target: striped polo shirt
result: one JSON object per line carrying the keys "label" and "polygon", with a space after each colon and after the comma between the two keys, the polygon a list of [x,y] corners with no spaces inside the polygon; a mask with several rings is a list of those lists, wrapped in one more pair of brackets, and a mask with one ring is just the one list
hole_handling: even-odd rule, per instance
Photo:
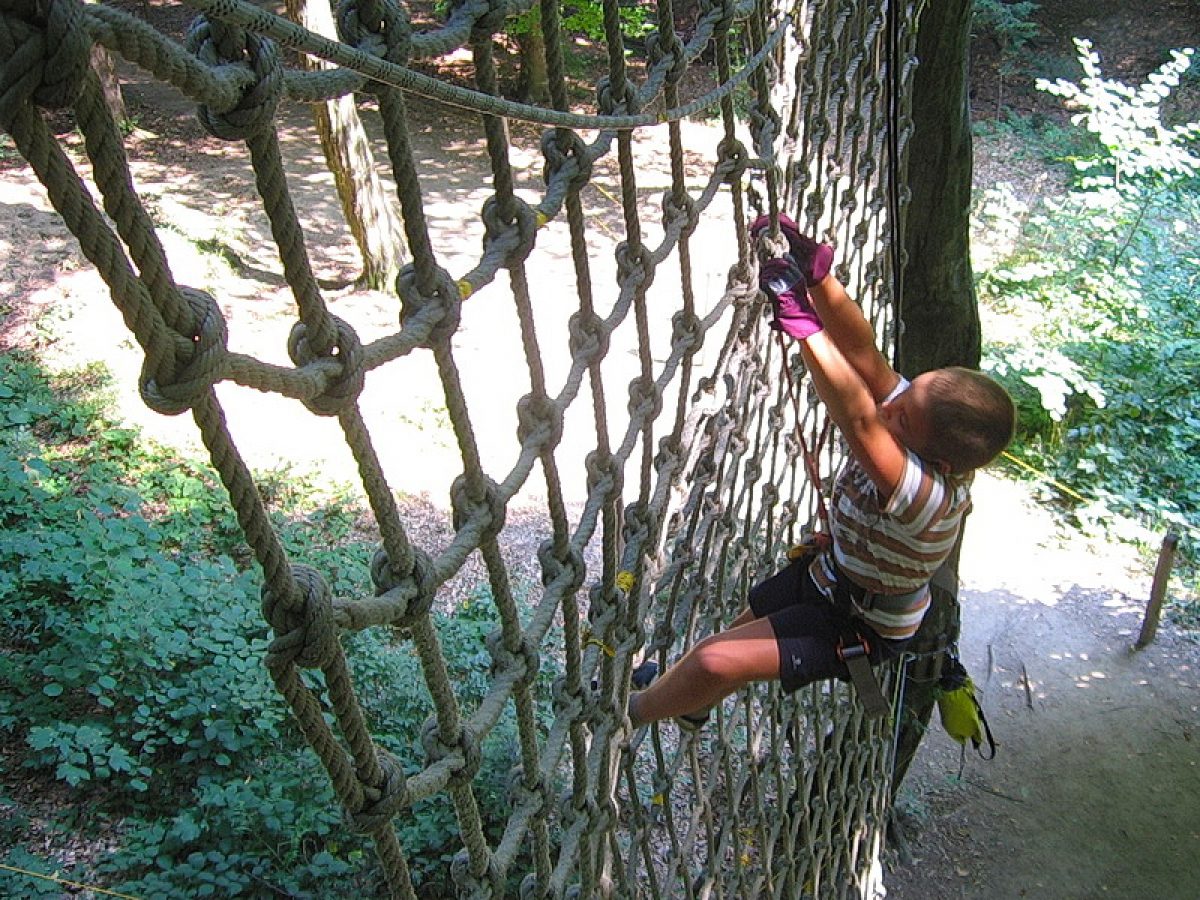
{"label": "striped polo shirt", "polygon": [[[903,475],[892,496],[881,501],[874,483],[854,457],[850,457],[837,477],[831,494],[830,517],[832,548],[814,559],[809,570],[817,586],[831,598],[836,578],[834,563],[856,583],[875,596],[869,607],[857,613],[885,639],[900,640],[913,636],[930,604],[928,581],[953,548],[965,514],[970,510],[970,475],[942,475],[909,450]],[[892,396],[909,387],[903,379]]]}

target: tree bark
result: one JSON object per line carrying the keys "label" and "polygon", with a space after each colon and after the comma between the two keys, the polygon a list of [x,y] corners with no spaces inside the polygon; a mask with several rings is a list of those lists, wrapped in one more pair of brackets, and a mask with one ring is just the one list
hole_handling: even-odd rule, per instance
{"label": "tree bark", "polygon": [[927,370],[953,364],[977,368],[980,357],[980,326],[969,253],[969,220],[972,184],[972,141],[968,94],[968,75],[972,0],[932,0],[924,5],[918,32],[918,65],[913,82],[913,133],[907,178],[911,193],[904,242],[906,254],[898,362],[899,370],[909,378]]}
{"label": "tree bark", "polygon": [[116,122],[121,125],[127,122],[128,116],[119,80],[116,73],[115,64],[111,54],[106,48],[99,44],[94,44],[91,49],[90,62],[100,81],[106,104]]}
{"label": "tree bark", "polygon": [[550,99],[549,83],[540,8],[535,4],[523,17],[528,27],[514,36],[519,49],[520,69],[518,88],[521,101],[534,103],[545,103]]}
{"label": "tree bark", "polygon": [[[913,86],[913,134],[908,174],[911,197],[904,236],[905,262],[900,318],[902,325],[897,357],[898,369],[908,377],[951,364],[977,368],[980,357],[980,325],[969,254],[969,220],[972,178],[972,146],[968,91],[968,73],[972,0],[938,0],[925,4],[917,36],[919,63]],[[931,585],[932,604],[909,649],[923,657],[910,665],[893,774],[893,796],[901,783],[930,721],[945,647],[957,641],[959,633],[958,556],[957,546]]]}
{"label": "tree bark", "polygon": [[[406,249],[401,224],[377,174],[371,148],[352,96],[343,97],[314,105],[314,119],[327,165],[333,175],[345,218],[362,257],[363,267],[358,282],[365,287],[381,289],[389,286],[406,260]],[[330,37],[335,37],[335,28],[328,0],[287,0],[287,13],[292,20],[314,32]],[[325,63],[303,56],[303,64],[311,68],[321,67]]]}

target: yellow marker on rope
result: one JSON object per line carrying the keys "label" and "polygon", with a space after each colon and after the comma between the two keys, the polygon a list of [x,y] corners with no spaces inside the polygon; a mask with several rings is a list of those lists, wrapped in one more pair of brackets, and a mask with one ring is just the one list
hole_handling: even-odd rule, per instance
{"label": "yellow marker on rope", "polygon": [[474,288],[468,280],[458,280],[457,285],[460,295],[460,299],[465,301],[467,299],[474,293]]}
{"label": "yellow marker on rope", "polygon": [[628,592],[633,588],[635,581],[635,577],[633,573],[627,570],[623,570],[617,574],[615,581],[616,587],[623,591]]}
{"label": "yellow marker on rope", "polygon": [[593,636],[589,635],[584,642],[584,646],[591,645],[597,646],[604,654],[610,658],[615,658],[616,654],[616,650],[601,640]]}
{"label": "yellow marker on rope", "polygon": [[550,219],[542,210],[537,210],[535,218],[535,228],[540,229],[546,225],[550,220]]}

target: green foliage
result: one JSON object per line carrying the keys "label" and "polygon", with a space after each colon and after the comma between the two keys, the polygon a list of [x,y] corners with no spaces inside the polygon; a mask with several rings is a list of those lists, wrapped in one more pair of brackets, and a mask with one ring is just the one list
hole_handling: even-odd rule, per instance
{"label": "green foliage", "polygon": [[976,35],[992,40],[1000,51],[1002,74],[1009,75],[1015,72],[1023,49],[1040,33],[1040,27],[1031,18],[1040,6],[1031,0],[975,0],[972,8],[973,18],[973,28]]}
{"label": "green foliage", "polygon": [[[581,34],[591,41],[600,42],[605,40],[605,29],[603,5],[595,0],[578,0],[566,5],[563,12],[562,29],[568,33]],[[653,7],[639,4],[620,5],[618,12],[622,34],[627,38],[643,38],[656,28]]]}
{"label": "green foliage", "polygon": [[[258,569],[244,550],[222,489],[207,466],[149,446],[105,417],[101,378],[95,371],[51,382],[35,364],[12,356],[0,358],[0,637],[6,652],[0,655],[0,731],[22,776],[57,780],[72,789],[71,827],[106,829],[115,847],[94,877],[129,894],[154,897],[375,895],[373,852],[359,835],[347,831],[327,777],[301,739],[262,662],[271,636],[259,610]],[[352,499],[286,471],[259,479],[282,543],[294,557],[321,568],[338,595],[365,590],[372,547],[359,536],[360,509]],[[433,711],[412,646],[380,629],[346,638],[348,656],[374,731],[410,772],[426,763],[417,736]],[[496,626],[494,606],[483,597],[436,620],[449,668],[468,712],[490,689],[491,657],[484,640]],[[399,823],[417,878],[445,896],[451,886],[432,883],[460,841],[451,805],[442,798],[419,805]],[[511,709],[484,743],[482,768],[476,782],[482,812],[495,836],[507,817],[507,791],[517,741]],[[7,889],[6,896],[38,896],[39,886]],[[29,862],[28,849],[15,848],[6,859]],[[302,676],[322,694],[320,672]],[[20,822],[24,812],[6,807],[6,820]]]}
{"label": "green foliage", "polygon": [[1075,510],[1086,524],[1113,524],[1115,511],[1156,529],[1168,523],[1195,534],[1200,526],[1200,330],[1197,326],[1195,299],[1200,270],[1193,237],[1200,229],[1200,184],[1196,151],[1200,123],[1167,126],[1161,108],[1186,71],[1194,51],[1178,51],[1138,89],[1102,77],[1088,42],[1076,41],[1084,77],[1079,83],[1042,81],[1040,87],[1064,99],[1075,112],[1066,192],[1023,202],[1009,186],[987,192],[976,215],[980,234],[1011,243],[1011,251],[979,273],[979,294],[995,317],[985,363],[1007,384],[1019,404],[1022,452],[1037,458],[1059,478],[1098,500]]}
{"label": "green foliage", "polygon": [[1100,203],[1113,198],[1138,204],[1143,198],[1139,195],[1148,190],[1161,190],[1196,176],[1200,161],[1195,144],[1200,140],[1200,121],[1171,126],[1165,123],[1161,106],[1178,86],[1196,51],[1192,48],[1171,51],[1171,59],[1150,75],[1138,89],[1102,76],[1099,57],[1089,41],[1076,38],[1075,45],[1084,76],[1078,84],[1062,79],[1037,81],[1038,88],[1063,99],[1068,108],[1079,110],[1070,121],[1087,129],[1097,140],[1093,152],[1072,160],[1080,175],[1080,188],[1097,192]]}

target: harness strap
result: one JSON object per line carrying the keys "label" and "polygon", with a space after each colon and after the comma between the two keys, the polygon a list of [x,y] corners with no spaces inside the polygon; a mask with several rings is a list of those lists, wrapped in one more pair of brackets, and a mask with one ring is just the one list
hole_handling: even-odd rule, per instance
{"label": "harness strap", "polygon": [[834,588],[835,604],[842,604],[848,607],[850,612],[860,614],[871,610],[880,598],[886,598],[888,602],[900,605],[910,605],[918,600],[929,589],[929,583],[923,584],[914,590],[901,594],[882,594],[869,591],[855,582],[837,561],[836,557],[831,551],[829,558],[833,566],[836,582]]}
{"label": "harness strap", "polygon": [[855,635],[856,642],[839,642],[837,652],[840,659],[845,663],[867,718],[871,719],[887,717],[890,712],[890,706],[882,691],[869,658],[869,643],[860,635]]}

